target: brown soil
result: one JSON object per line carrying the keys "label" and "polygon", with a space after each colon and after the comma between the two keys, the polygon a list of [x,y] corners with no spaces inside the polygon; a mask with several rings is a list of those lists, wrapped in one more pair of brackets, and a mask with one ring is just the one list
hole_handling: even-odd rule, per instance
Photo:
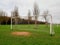
{"label": "brown soil", "polygon": [[30,36],[32,34],[29,32],[13,32],[10,34],[14,35],[21,36]]}

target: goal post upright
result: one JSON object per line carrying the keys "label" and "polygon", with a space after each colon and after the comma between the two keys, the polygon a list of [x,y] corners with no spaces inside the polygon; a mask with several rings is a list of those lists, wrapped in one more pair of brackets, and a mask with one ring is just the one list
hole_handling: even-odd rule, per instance
{"label": "goal post upright", "polygon": [[11,31],[12,29],[12,13],[11,15]]}
{"label": "goal post upright", "polygon": [[52,34],[52,16],[50,14],[50,34]]}
{"label": "goal post upright", "polygon": [[55,33],[53,27],[52,19],[52,15],[48,15],[50,16],[50,34],[52,37]]}

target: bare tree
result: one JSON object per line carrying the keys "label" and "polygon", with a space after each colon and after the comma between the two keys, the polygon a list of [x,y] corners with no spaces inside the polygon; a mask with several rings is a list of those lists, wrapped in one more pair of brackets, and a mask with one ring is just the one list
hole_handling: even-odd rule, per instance
{"label": "bare tree", "polygon": [[46,25],[48,22],[47,15],[48,17],[48,10],[46,11],[44,11],[43,16],[43,17],[45,20]]}
{"label": "bare tree", "polygon": [[5,13],[2,9],[0,12],[0,24],[4,21],[5,17],[4,19]]}
{"label": "bare tree", "polygon": [[28,25],[32,19],[31,17],[31,13],[29,9],[28,12]]}
{"label": "bare tree", "polygon": [[0,10],[0,25],[2,21],[2,14],[3,14]]}
{"label": "bare tree", "polygon": [[6,25],[9,19],[9,16],[8,18],[7,13],[4,13],[4,20],[6,23]]}
{"label": "bare tree", "polygon": [[37,21],[39,14],[39,8],[37,4],[38,3],[34,3],[34,9],[33,13],[35,20],[35,24],[37,28]]}
{"label": "bare tree", "polygon": [[12,17],[14,17],[15,22],[14,20],[15,24],[18,24],[19,19],[18,21],[19,16],[18,9],[19,8],[15,7],[13,12],[12,13]]}

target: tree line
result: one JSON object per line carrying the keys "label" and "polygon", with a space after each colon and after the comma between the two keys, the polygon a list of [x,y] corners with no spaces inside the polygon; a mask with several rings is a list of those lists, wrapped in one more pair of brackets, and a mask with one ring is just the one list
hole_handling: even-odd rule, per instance
{"label": "tree line", "polygon": [[40,16],[40,11],[38,6],[37,3],[34,3],[33,14],[34,20],[32,20],[31,12],[32,11],[28,10],[28,16],[27,14],[28,18],[29,19],[22,19],[20,16],[18,12],[18,9],[17,5],[11,13],[11,17],[9,17],[8,17],[6,12],[2,11],[0,11],[0,24],[11,24],[11,19],[12,17],[12,23],[15,24],[36,24],[34,25],[41,24],[47,24],[48,23],[47,19],[48,11],[46,11],[43,13],[43,17],[45,20],[45,22],[39,21],[38,20],[39,14]]}

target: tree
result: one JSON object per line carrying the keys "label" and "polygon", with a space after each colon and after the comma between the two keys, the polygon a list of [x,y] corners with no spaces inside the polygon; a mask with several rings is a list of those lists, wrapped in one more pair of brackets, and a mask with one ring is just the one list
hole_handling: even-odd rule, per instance
{"label": "tree", "polygon": [[44,18],[47,25],[48,22],[48,18],[47,20],[48,12],[49,11],[44,11],[43,15],[43,19]]}
{"label": "tree", "polygon": [[20,19],[18,11],[18,9],[19,8],[15,7],[13,12],[12,13],[12,18],[14,18],[15,25],[16,23],[17,25],[19,20],[17,19]]}
{"label": "tree", "polygon": [[28,25],[30,23],[31,19],[31,14],[29,9],[28,11]]}
{"label": "tree", "polygon": [[2,9],[0,12],[0,25],[5,19],[5,13]]}
{"label": "tree", "polygon": [[35,2],[34,4],[34,9],[33,13],[35,20],[35,24],[37,28],[37,21],[39,14],[39,8],[37,4]]}

